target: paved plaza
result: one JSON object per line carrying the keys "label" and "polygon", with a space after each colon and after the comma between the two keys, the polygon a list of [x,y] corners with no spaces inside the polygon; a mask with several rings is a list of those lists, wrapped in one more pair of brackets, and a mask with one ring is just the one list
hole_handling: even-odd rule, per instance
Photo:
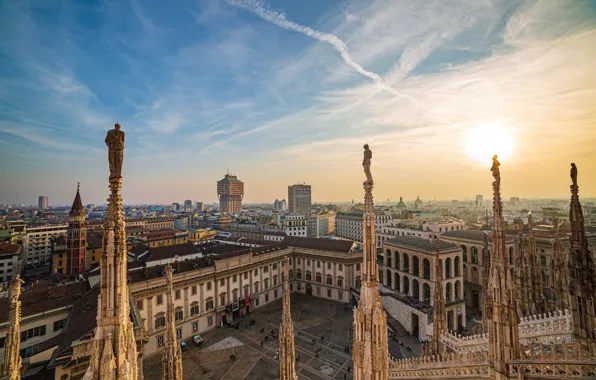
{"label": "paved plaza", "polygon": [[[243,319],[239,329],[228,327],[217,328],[200,335],[205,339],[203,344],[200,348],[187,339],[189,349],[183,355],[183,367],[184,379],[266,380],[279,378],[278,349],[278,339],[271,337],[272,329],[276,335],[280,326],[282,304],[281,299],[260,308]],[[349,305],[305,295],[293,293],[291,297],[291,308],[295,331],[296,369],[299,379],[309,380],[330,379],[352,379],[352,368],[351,351],[353,311]],[[161,378],[161,353],[144,359],[144,373],[146,379]],[[256,325],[246,327],[251,319],[256,320]],[[402,357],[398,347],[392,355]],[[230,354],[236,354],[236,360],[230,360]],[[350,353],[343,350],[346,345],[350,347]]]}

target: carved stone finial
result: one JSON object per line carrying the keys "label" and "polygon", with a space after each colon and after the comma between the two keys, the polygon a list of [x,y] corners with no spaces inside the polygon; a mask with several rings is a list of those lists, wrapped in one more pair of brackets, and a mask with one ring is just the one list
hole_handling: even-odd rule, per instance
{"label": "carved stone finial", "polygon": [[499,169],[500,163],[497,158],[497,155],[494,155],[492,159],[493,160],[493,164],[491,168],[492,174],[493,172],[493,177],[497,180],[501,179],[500,178],[500,171]]}

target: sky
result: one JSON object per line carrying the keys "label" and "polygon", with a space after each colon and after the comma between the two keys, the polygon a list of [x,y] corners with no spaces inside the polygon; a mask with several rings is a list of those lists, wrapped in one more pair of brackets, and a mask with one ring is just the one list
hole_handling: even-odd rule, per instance
{"label": "sky", "polygon": [[123,194],[125,204],[216,200],[216,183],[228,170],[245,183],[245,202],[270,202],[287,197],[287,185],[304,182],[312,185],[313,201],[334,202],[363,198],[362,145],[368,143],[373,152],[372,169],[376,200],[463,198],[491,194],[491,155],[501,148],[492,145],[507,136],[508,152],[501,160],[503,197],[568,197],[570,161],[578,164],[580,196],[596,196],[596,1],[583,0],[428,0],[424,1],[370,0],[293,0],[63,1],[4,0],[0,6],[0,203],[36,203],[38,195],[48,195],[50,204],[71,204],[79,180],[84,203],[105,203],[108,193],[107,131],[118,121],[126,133]]}

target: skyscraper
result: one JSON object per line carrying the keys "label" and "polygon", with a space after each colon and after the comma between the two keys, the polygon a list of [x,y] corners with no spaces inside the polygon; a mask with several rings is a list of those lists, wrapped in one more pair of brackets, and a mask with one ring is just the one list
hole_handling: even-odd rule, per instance
{"label": "skyscraper", "polygon": [[192,200],[185,200],[184,205],[184,211],[186,212],[190,212],[192,209]]}
{"label": "skyscraper", "polygon": [[288,208],[289,212],[294,213],[298,213],[306,216],[310,216],[311,200],[311,186],[303,184],[297,184],[295,185],[288,186],[288,201],[289,205]]}
{"label": "skyscraper", "polygon": [[244,193],[244,184],[234,175],[226,174],[224,178],[217,182],[217,192],[220,205],[220,214],[235,214],[240,213],[242,206],[242,201]]}
{"label": "skyscraper", "polygon": [[48,197],[46,196],[40,196],[38,200],[38,208],[41,209],[47,209],[48,207]]}

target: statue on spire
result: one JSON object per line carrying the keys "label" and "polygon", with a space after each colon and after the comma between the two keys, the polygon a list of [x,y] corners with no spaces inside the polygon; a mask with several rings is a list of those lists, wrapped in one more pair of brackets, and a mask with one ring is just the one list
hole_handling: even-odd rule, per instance
{"label": "statue on spire", "polygon": [[369,148],[368,144],[364,144],[364,156],[362,166],[363,164],[365,175],[366,173],[367,181],[368,182],[372,184],[373,182],[372,175],[370,169],[372,156],[372,152]]}
{"label": "statue on spire", "polygon": [[493,164],[490,170],[492,171],[493,177],[496,179],[494,180],[500,181],[500,171],[499,169],[500,163],[497,158],[497,155],[494,155],[492,159],[493,160]]}
{"label": "statue on spire", "polygon": [[576,166],[575,163],[571,163],[570,177],[571,177],[573,186],[577,186],[577,179],[578,171]]}
{"label": "statue on spire", "polygon": [[108,131],[105,142],[108,147],[108,154],[110,174],[110,182],[116,180],[121,177],[122,163],[123,165],[124,147],[125,133],[120,129],[120,125],[116,122],[114,129]]}

